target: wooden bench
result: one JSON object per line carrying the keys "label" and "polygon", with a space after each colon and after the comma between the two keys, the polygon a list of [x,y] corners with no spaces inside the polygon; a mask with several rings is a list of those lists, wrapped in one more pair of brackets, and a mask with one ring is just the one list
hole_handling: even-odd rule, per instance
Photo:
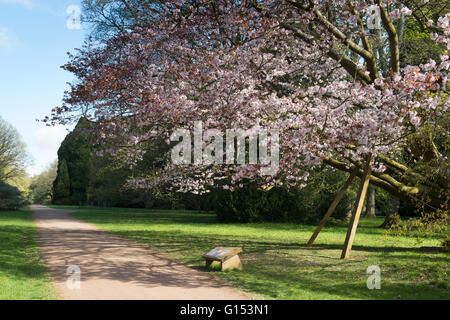
{"label": "wooden bench", "polygon": [[228,270],[232,270],[237,269],[242,271],[243,267],[238,254],[242,252],[242,248],[236,247],[218,247],[203,255],[204,260],[205,259],[207,268],[214,266],[219,266],[222,271]]}

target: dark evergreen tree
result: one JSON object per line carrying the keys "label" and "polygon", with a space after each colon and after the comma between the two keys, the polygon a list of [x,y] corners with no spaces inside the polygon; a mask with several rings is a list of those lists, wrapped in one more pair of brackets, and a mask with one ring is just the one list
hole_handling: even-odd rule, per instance
{"label": "dark evergreen tree", "polygon": [[64,203],[69,201],[70,193],[70,180],[68,170],[67,163],[65,159],[60,159],[58,167],[57,176],[54,182],[53,187],[53,203]]}
{"label": "dark evergreen tree", "polygon": [[89,162],[91,157],[92,147],[89,135],[86,130],[90,125],[88,120],[81,118],[72,133],[67,136],[62,143],[58,151],[58,172],[54,184],[54,192],[53,203],[78,204],[79,202],[87,200],[87,190],[89,183]]}

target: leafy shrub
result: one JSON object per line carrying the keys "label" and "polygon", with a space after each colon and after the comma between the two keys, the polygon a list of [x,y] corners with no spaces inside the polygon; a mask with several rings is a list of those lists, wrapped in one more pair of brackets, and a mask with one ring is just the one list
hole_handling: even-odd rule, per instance
{"label": "leafy shrub", "polygon": [[[215,201],[214,199],[216,213],[220,221],[252,222],[263,221],[282,221],[305,222],[315,222],[321,219],[329,207],[346,178],[345,174],[327,169],[322,169],[312,173],[307,187],[300,189],[289,189],[282,187],[277,187],[273,188],[268,191],[261,190],[255,183],[247,183],[243,187],[232,192],[224,190],[215,190]],[[349,188],[333,214],[334,218],[344,220],[350,211],[355,197],[355,192]]]}
{"label": "leafy shrub", "polygon": [[219,220],[223,221],[252,222],[266,220],[263,218],[267,213],[268,208],[267,205],[267,195],[262,190],[258,189],[254,183],[250,183],[242,188],[238,189],[233,192],[222,190],[217,190],[216,193],[217,197],[215,209]]}
{"label": "leafy shrub", "polygon": [[25,200],[21,192],[17,188],[10,185],[0,180],[0,210],[17,210],[25,204]]}
{"label": "leafy shrub", "polygon": [[375,208],[377,216],[386,216],[390,215],[392,210],[391,199],[388,192],[385,191],[379,188],[375,188]]}
{"label": "leafy shrub", "polygon": [[399,214],[391,214],[387,216],[386,217],[386,218],[380,227],[388,230],[392,229],[399,228],[402,223],[402,220]]}
{"label": "leafy shrub", "polygon": [[448,237],[443,241],[442,245],[445,251],[449,253],[450,253],[450,236]]}
{"label": "leafy shrub", "polygon": [[443,241],[442,245],[445,250],[448,250],[450,235],[450,212],[447,210],[438,210],[434,212],[423,212],[419,218],[412,218],[405,220],[401,220],[400,216],[396,216],[395,221],[393,221],[385,233],[400,236],[407,235],[416,237],[417,242],[422,242],[424,238],[433,237],[439,238]]}

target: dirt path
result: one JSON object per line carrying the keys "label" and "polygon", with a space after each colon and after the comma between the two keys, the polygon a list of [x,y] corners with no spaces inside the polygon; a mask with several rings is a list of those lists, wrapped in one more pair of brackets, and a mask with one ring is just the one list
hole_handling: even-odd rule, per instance
{"label": "dirt path", "polygon": [[[211,299],[224,300],[233,299],[237,300],[250,299],[246,295],[211,279],[208,275],[173,261],[162,255],[134,242],[100,230],[94,226],[71,217],[69,211],[52,209],[42,206],[30,206],[34,212],[33,216],[38,228],[38,242],[42,258],[48,269],[55,287],[63,299],[87,299],[111,300],[122,299],[154,300],[165,299],[172,300]],[[67,282],[70,275],[66,274],[68,266],[78,266],[81,271],[80,289],[69,289]]]}

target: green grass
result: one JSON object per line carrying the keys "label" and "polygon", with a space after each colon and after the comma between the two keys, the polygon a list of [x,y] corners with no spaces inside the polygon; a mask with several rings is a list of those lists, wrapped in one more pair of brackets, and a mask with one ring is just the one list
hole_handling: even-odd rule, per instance
{"label": "green grass", "polygon": [[[325,226],[312,248],[303,247],[316,226],[281,223],[229,224],[218,223],[214,214],[203,214],[187,211],[174,211],[130,209],[86,209],[73,214],[73,216],[94,224],[103,229],[145,244],[193,267],[205,270],[202,254],[217,246],[241,246],[244,251],[241,255],[245,271],[209,272],[212,276],[217,277],[247,292],[253,293],[257,298],[276,299],[449,299],[449,255],[420,247],[439,246],[439,239],[425,239],[420,245],[414,238],[385,236],[379,227],[383,219],[368,220],[362,219],[357,232],[350,260],[341,260],[340,255],[346,232],[346,226]],[[366,268],[371,265],[378,265],[381,269],[381,290],[368,290],[366,284],[367,279]]]}
{"label": "green grass", "polygon": [[39,252],[35,238],[36,228],[31,218],[32,211],[27,210],[22,210],[18,211],[0,211],[0,300],[40,300],[55,299],[56,295],[51,286],[48,275],[44,266],[40,260]]}

